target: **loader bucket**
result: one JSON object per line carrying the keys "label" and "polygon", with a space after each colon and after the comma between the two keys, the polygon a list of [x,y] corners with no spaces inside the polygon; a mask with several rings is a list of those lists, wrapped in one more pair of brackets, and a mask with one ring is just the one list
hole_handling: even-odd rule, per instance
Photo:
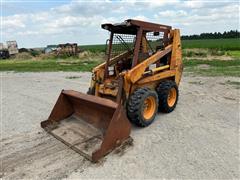
{"label": "loader bucket", "polygon": [[110,100],[95,96],[85,94],[71,90],[63,90],[60,95],[49,117],[46,121],[41,122],[41,127],[58,139],[91,161],[95,162],[115,148],[130,140],[130,134],[131,126],[125,112],[124,107]]}

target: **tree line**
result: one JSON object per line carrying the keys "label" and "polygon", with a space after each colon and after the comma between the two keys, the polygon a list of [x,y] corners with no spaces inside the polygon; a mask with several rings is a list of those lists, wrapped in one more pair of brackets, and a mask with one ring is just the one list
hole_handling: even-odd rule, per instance
{"label": "tree line", "polygon": [[240,38],[240,32],[237,30],[231,30],[229,31],[225,31],[222,33],[218,32],[210,33],[202,33],[199,35],[184,35],[180,37],[184,40],[199,39],[219,39],[236,38]]}

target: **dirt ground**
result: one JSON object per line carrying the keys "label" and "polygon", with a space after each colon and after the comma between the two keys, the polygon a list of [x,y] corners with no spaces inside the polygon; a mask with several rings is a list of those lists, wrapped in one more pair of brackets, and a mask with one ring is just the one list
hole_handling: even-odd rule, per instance
{"label": "dirt ground", "polygon": [[0,155],[1,167],[1,178],[6,179],[73,179],[98,178],[111,179],[115,178],[126,179],[138,178],[142,179],[149,178],[157,178],[226,179],[239,178],[239,114],[240,110],[239,101],[240,97],[239,88],[233,84],[225,83],[231,81],[239,81],[239,78],[227,77],[201,77],[185,74],[180,87],[180,95],[178,105],[174,112],[167,114],[158,114],[156,119],[152,125],[146,128],[137,128],[133,126],[131,135],[134,140],[132,145],[123,152],[115,151],[96,164],[92,164],[74,151],[45,132],[40,126],[40,122],[47,118],[59,94],[62,89],[71,89],[86,92],[91,77],[90,73],[69,73],[65,72],[47,73],[12,73],[3,72],[1,76],[1,151]]}

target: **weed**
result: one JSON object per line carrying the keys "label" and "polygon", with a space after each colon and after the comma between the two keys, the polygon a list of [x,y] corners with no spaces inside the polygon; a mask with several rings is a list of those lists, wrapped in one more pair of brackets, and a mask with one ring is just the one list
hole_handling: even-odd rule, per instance
{"label": "weed", "polygon": [[216,49],[210,49],[208,50],[210,55],[213,56],[221,56],[225,55],[225,51],[220,50]]}
{"label": "weed", "polygon": [[240,89],[240,81],[234,81],[228,80],[224,82],[221,82],[218,84],[223,85],[230,85],[236,89]]}
{"label": "weed", "polygon": [[202,85],[205,84],[201,81],[192,81],[188,83],[198,85]]}
{"label": "weed", "polygon": [[62,71],[91,71],[92,68],[101,63],[101,61],[87,61],[87,64],[86,61],[73,61],[70,63],[63,63],[62,61],[50,60],[40,60],[42,61],[34,60],[17,61],[11,60],[6,60],[4,61],[0,61],[0,71],[6,71],[25,72],[43,72]]}
{"label": "weed", "polygon": [[227,80],[226,82],[227,84],[240,86],[240,81],[233,81]]}
{"label": "weed", "polygon": [[209,60],[195,60],[193,59],[189,60],[185,60],[184,58],[184,71],[187,72],[193,72],[197,74],[209,76],[235,76],[240,77],[240,60],[231,60],[227,61],[215,60],[207,61]]}
{"label": "weed", "polygon": [[233,57],[240,58],[240,51],[227,51],[226,54]]}
{"label": "weed", "polygon": [[76,79],[81,78],[81,76],[67,76],[66,79]]}

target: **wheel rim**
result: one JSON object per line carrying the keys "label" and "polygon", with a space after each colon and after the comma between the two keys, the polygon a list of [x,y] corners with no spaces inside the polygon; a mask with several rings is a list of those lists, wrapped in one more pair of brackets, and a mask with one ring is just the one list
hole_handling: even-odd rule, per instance
{"label": "wheel rim", "polygon": [[143,114],[144,119],[149,120],[152,118],[155,112],[156,108],[156,101],[154,97],[152,96],[147,97],[144,101],[144,105]]}
{"label": "wheel rim", "polygon": [[167,103],[168,101],[168,106],[170,107],[174,106],[174,105],[176,101],[177,96],[177,92],[175,88],[174,87],[170,89],[168,96]]}

